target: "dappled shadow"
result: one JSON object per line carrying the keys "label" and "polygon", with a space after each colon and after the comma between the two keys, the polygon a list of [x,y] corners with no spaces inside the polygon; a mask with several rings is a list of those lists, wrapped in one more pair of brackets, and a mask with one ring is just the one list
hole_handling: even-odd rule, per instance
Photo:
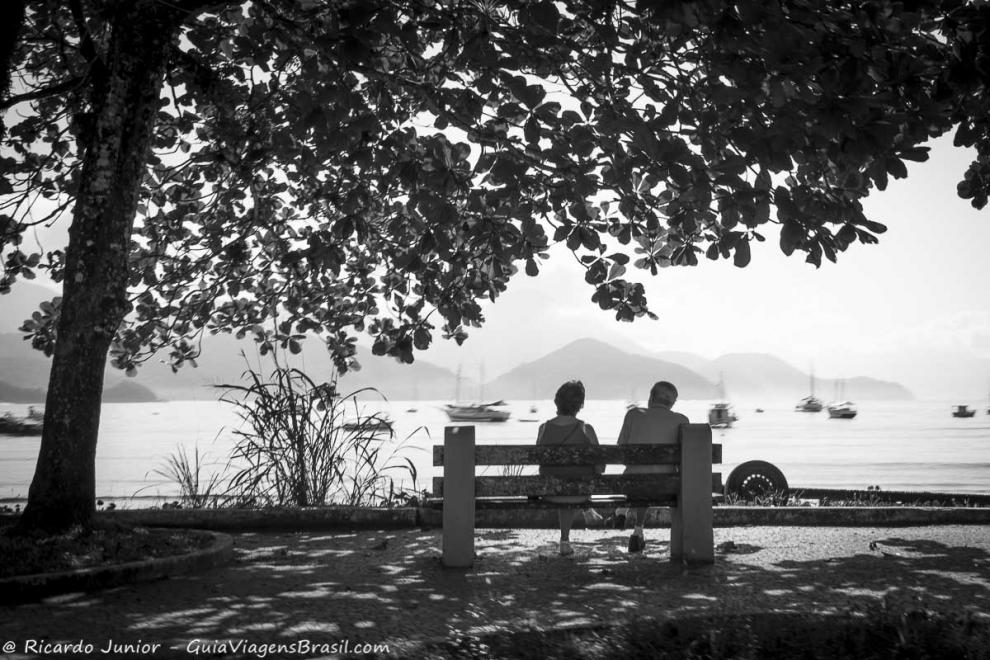
{"label": "dappled shadow", "polygon": [[0,638],[88,639],[97,644],[104,640],[154,640],[181,650],[191,639],[246,639],[264,643],[305,639],[316,641],[361,640],[377,643],[443,637],[455,631],[476,633],[622,620],[644,615],[664,618],[760,611],[801,611],[830,612],[887,599],[923,600],[929,607],[990,609],[990,556],[984,548],[941,543],[936,532],[924,538],[890,537],[831,541],[801,529],[775,530],[767,541],[758,530],[717,530],[720,551],[713,566],[686,568],[670,563],[667,530],[648,530],[645,556],[627,554],[628,533],[607,530],[575,532],[572,557],[558,556],[554,530],[479,530],[476,536],[476,564],[471,570],[449,570],[440,565],[440,531],[419,529],[360,533],[236,534],[234,564],[197,575],[96,593],[70,595],[2,610]]}

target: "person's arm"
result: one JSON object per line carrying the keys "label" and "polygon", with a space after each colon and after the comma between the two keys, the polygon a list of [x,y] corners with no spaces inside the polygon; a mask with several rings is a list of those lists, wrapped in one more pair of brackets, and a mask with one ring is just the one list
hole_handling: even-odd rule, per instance
{"label": "person's arm", "polygon": [[538,447],[544,444],[544,434],[546,423],[541,423],[538,429],[537,439],[536,443]]}
{"label": "person's arm", "polygon": [[631,432],[631,416],[634,411],[630,410],[625,415],[617,440],[617,444],[621,445],[629,443]]}
{"label": "person's arm", "polygon": [[[585,436],[588,438],[590,446],[599,446],[600,444],[594,429],[590,424],[585,424]],[[605,464],[595,464],[594,467],[596,474],[602,474],[605,470]]]}

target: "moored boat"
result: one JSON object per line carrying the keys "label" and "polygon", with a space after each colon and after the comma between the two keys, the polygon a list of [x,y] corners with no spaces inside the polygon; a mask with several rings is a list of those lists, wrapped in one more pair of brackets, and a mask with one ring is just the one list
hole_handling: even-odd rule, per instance
{"label": "moored boat", "polygon": [[800,412],[809,412],[814,413],[821,412],[824,407],[823,401],[815,396],[815,380],[813,370],[810,374],[810,395],[800,400],[795,407],[795,411]]}
{"label": "moored boat", "polygon": [[730,403],[720,402],[712,405],[708,413],[709,425],[713,428],[731,428],[733,422],[737,421],[737,418]]}
{"label": "moored boat", "polygon": [[851,419],[857,416],[857,410],[853,402],[849,401],[841,401],[843,402],[833,403],[828,405],[827,409],[830,419]]}
{"label": "moored boat", "polygon": [[795,407],[795,411],[800,412],[821,412],[824,407],[823,401],[812,395],[801,400]]}
{"label": "moored boat", "polygon": [[24,419],[16,417],[8,412],[0,416],[0,435],[22,436],[41,435],[43,426],[41,422],[25,418]]}
{"label": "moored boat", "polygon": [[[502,400],[485,403],[457,403],[460,399],[461,371],[459,367],[457,373],[455,396],[455,403],[445,404],[443,409],[451,422],[504,422],[510,418],[511,412],[496,409],[507,404]],[[483,396],[484,372],[482,367],[480,375],[480,400]]]}
{"label": "moored boat", "polygon": [[738,419],[730,403],[726,401],[724,381],[720,373],[720,379],[718,384],[719,396],[719,402],[714,403],[710,408],[708,413],[709,425],[713,428],[731,428],[732,424]]}
{"label": "moored boat", "polygon": [[500,422],[507,421],[511,415],[510,411],[496,410],[496,406],[505,405],[503,401],[488,403],[456,404],[445,404],[444,410],[450,421],[469,422]]}
{"label": "moored boat", "polygon": [[374,431],[391,431],[393,423],[391,419],[384,417],[371,416],[359,421],[355,421],[347,422],[342,425],[344,429],[349,430]]}
{"label": "moored boat", "polygon": [[975,416],[975,409],[971,409],[965,405],[956,405],[952,412],[952,416],[958,418],[967,418]]}
{"label": "moored boat", "polygon": [[852,401],[845,399],[845,379],[836,381],[833,401],[827,405],[827,411],[830,419],[851,419],[855,418],[858,412],[855,405]]}

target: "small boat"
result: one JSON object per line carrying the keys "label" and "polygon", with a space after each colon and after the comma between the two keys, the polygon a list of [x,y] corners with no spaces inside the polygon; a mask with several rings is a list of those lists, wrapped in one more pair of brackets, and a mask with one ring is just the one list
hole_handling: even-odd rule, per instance
{"label": "small boat", "polygon": [[952,416],[958,418],[967,418],[975,416],[975,409],[971,409],[964,405],[956,405],[952,412]]}
{"label": "small boat", "polygon": [[[509,420],[511,412],[495,409],[506,404],[504,400],[485,403],[452,403],[444,405],[444,411],[452,422],[503,422]],[[456,382],[455,401],[460,399],[461,371],[458,367]],[[484,372],[482,367],[480,378],[481,385],[480,393],[483,397]]]}
{"label": "small boat", "polygon": [[755,411],[757,413],[761,413],[765,412],[763,408],[756,408]]}
{"label": "small boat", "polygon": [[731,404],[723,402],[713,404],[708,413],[709,424],[713,428],[731,428],[732,424],[737,421],[737,417],[733,411]]}
{"label": "small boat", "polygon": [[800,400],[795,407],[795,412],[808,412],[815,413],[823,411],[824,406],[823,402],[815,396],[814,391],[815,381],[813,369],[810,374],[810,395]]}
{"label": "small boat", "polygon": [[858,412],[853,402],[845,399],[845,383],[844,379],[836,382],[833,402],[828,404],[827,409],[830,419],[851,419],[855,418]]}
{"label": "small boat", "polygon": [[505,422],[512,416],[510,412],[496,409],[497,406],[505,405],[504,400],[490,403],[446,404],[444,410],[450,421],[467,422]]}
{"label": "small boat", "polygon": [[392,431],[393,421],[387,417],[370,416],[359,421],[346,422],[341,426],[347,430],[376,431]]}
{"label": "small boat", "polygon": [[32,420],[28,418],[18,418],[8,412],[0,416],[0,435],[22,436],[41,435],[43,426],[41,422]]}
{"label": "small boat", "polygon": [[825,406],[822,401],[812,395],[804,398],[795,407],[795,411],[800,412],[821,412]]}
{"label": "small boat", "polygon": [[858,412],[853,402],[849,401],[844,401],[836,403],[832,403],[828,405],[827,409],[830,419],[850,419],[855,418]]}
{"label": "small boat", "polygon": [[727,402],[724,389],[724,381],[720,373],[720,379],[718,385],[719,395],[720,401],[712,405],[708,413],[709,424],[713,428],[731,428],[732,424],[738,419],[733,410],[731,404]]}

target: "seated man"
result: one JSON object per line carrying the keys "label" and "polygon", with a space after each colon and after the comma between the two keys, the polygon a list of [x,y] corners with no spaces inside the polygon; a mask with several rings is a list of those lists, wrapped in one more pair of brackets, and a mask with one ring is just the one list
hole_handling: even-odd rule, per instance
{"label": "seated man", "polygon": [[[689,423],[687,416],[671,411],[679,393],[674,385],[666,381],[659,381],[651,388],[648,408],[634,408],[629,410],[624,419],[617,441],[617,445],[632,444],[678,444],[679,425]],[[645,506],[630,509],[629,517],[635,528],[629,540],[628,552],[641,552],[645,546],[643,528],[648,510]],[[677,469],[673,466],[659,465],[630,465],[625,468],[625,474],[660,473],[673,472]]]}

